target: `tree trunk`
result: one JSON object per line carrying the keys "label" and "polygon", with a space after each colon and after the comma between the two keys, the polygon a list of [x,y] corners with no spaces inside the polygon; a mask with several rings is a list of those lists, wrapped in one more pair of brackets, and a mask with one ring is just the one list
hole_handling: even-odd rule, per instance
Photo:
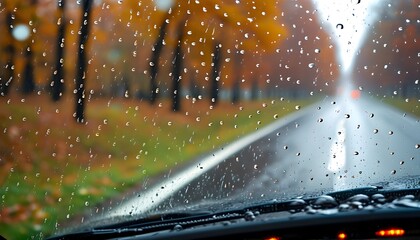
{"label": "tree trunk", "polygon": [[163,47],[163,43],[166,33],[166,31],[168,23],[167,18],[169,15],[168,13],[165,18],[163,20],[160,27],[159,34],[153,46],[153,48],[150,63],[150,92],[151,90],[150,97],[150,104],[154,104],[158,96],[158,91],[157,76],[159,69],[159,58],[161,54]]}
{"label": "tree trunk", "polygon": [[233,77],[235,77],[235,81],[232,88],[232,102],[233,104],[237,104],[240,100],[240,93],[241,89],[240,88],[240,84],[242,76],[242,70],[241,66],[243,62],[243,58],[238,51],[238,52],[235,53],[234,57],[235,62],[234,63],[236,75]]}
{"label": "tree trunk", "polygon": [[178,39],[178,43],[174,53],[173,68],[172,74],[173,82],[173,90],[172,88],[173,100],[172,109],[175,113],[176,112],[180,110],[180,92],[182,68],[183,57],[182,50],[182,38],[183,38],[182,34],[182,30],[181,29],[180,34],[180,35]]}
{"label": "tree trunk", "polygon": [[255,80],[252,82],[251,91],[251,100],[253,100],[253,101],[258,99],[258,93],[259,89],[257,80]]}
{"label": "tree trunk", "polygon": [[56,52],[55,67],[50,86],[51,86],[51,96],[53,101],[58,101],[61,97],[64,91],[64,62],[63,64],[64,58],[64,49],[65,31],[66,27],[65,14],[65,0],[58,0],[58,10],[60,14],[59,20],[60,24],[58,28],[56,47]]}
{"label": "tree trunk", "polygon": [[85,121],[85,116],[84,112],[85,106],[85,89],[86,67],[86,49],[87,49],[86,45],[88,37],[90,23],[89,22],[91,6],[92,6],[92,0],[83,0],[83,12],[81,24],[79,43],[78,57],[77,62],[77,67],[76,71],[77,71],[75,82],[75,114],[74,116],[77,122],[82,123]]}
{"label": "tree trunk", "polygon": [[34,92],[35,88],[34,71],[33,62],[33,55],[32,50],[29,46],[27,49],[26,56],[26,64],[24,69],[24,73],[22,85],[22,92],[25,94],[29,94],[33,92]]}
{"label": "tree trunk", "polygon": [[235,81],[235,82],[232,89],[232,103],[235,104],[239,103],[240,97],[240,86],[239,81]]}
{"label": "tree trunk", "polygon": [[215,45],[214,49],[212,62],[213,64],[212,69],[211,86],[210,93],[211,103],[212,105],[216,105],[218,101],[219,86],[220,74],[220,52],[221,44],[217,42]]}
{"label": "tree trunk", "polygon": [[7,56],[6,68],[3,72],[2,70],[2,74],[0,77],[0,96],[4,96],[8,95],[10,87],[11,84],[14,76],[14,62],[15,48],[13,43],[14,39],[12,35],[12,30],[9,26],[13,26],[13,21],[14,17],[12,13],[8,12],[7,14],[6,21],[8,29],[7,33],[9,36],[8,35],[9,40],[10,40],[5,48],[5,49]]}
{"label": "tree trunk", "polygon": [[[30,94],[34,92],[35,91],[35,87],[34,66],[34,62],[32,48],[33,42],[33,37],[28,41],[30,41],[27,48],[26,55],[26,64],[24,69],[24,73],[22,85],[22,90],[23,94]],[[32,19],[35,19],[35,11],[38,0],[31,0],[30,3],[31,7],[33,10],[32,15]]]}
{"label": "tree trunk", "polygon": [[196,82],[195,78],[194,73],[190,72],[193,74],[190,74],[190,86],[189,86],[192,99],[193,98],[198,99],[200,95],[200,90]]}

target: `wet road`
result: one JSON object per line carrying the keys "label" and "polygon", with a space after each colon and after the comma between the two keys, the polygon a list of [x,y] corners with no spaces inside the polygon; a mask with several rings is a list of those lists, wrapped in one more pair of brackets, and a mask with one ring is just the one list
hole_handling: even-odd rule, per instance
{"label": "wet road", "polygon": [[277,198],[291,198],[306,192],[339,190],[364,186],[405,176],[420,175],[420,150],[416,144],[420,144],[420,121],[414,118],[377,101],[366,97],[355,99],[328,99],[277,121],[277,122],[219,150],[209,156],[198,160],[192,165],[169,177],[157,185],[141,193],[139,197],[131,199],[112,211],[112,215],[124,215],[129,212],[140,213],[154,209],[169,209],[201,202],[237,198],[255,200]]}

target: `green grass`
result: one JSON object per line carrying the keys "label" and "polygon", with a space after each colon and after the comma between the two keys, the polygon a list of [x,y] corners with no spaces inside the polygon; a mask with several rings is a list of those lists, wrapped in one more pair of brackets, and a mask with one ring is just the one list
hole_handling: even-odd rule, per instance
{"label": "green grass", "polygon": [[402,99],[404,98],[394,97],[387,97],[389,98],[385,98],[381,99],[381,101],[399,109],[404,112],[417,117],[420,117],[420,99],[410,98]]}
{"label": "green grass", "polygon": [[266,125],[278,118],[294,111],[296,105],[305,106],[311,101],[270,101],[246,102],[235,105],[223,102],[213,108],[203,101],[194,103],[184,100],[182,112],[176,113],[169,111],[170,103],[165,100],[155,106],[131,100],[114,100],[110,102],[100,99],[89,102],[87,108],[87,123],[82,125],[72,122],[71,99],[55,104],[51,103],[45,96],[33,96],[23,102],[19,99],[11,99],[10,103],[2,99],[0,103],[0,156],[2,165],[0,169],[0,235],[10,239],[19,239],[31,236],[45,237],[50,234],[63,223],[104,202],[117,197],[130,188],[141,186],[142,181],[182,165],[201,154],[208,152]]}

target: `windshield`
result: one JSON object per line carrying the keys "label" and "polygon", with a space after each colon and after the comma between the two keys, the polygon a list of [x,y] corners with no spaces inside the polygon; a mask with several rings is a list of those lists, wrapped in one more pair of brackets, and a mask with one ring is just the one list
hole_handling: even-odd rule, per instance
{"label": "windshield", "polygon": [[253,203],[274,199],[289,199],[304,195],[320,195],[326,192],[377,185],[398,189],[408,188],[401,179],[418,176],[420,172],[420,1],[403,1],[239,0],[77,0],[2,0],[0,4],[0,151],[0,235],[9,239],[50,236],[65,229],[80,226],[91,220],[117,222],[158,212],[179,211],[189,212],[198,204],[204,204],[210,209],[228,209],[232,204]]}

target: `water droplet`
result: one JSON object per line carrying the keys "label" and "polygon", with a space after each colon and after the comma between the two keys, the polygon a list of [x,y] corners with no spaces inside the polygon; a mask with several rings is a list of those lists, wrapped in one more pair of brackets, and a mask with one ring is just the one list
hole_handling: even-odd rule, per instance
{"label": "water droplet", "polygon": [[178,231],[183,230],[183,228],[180,224],[176,224],[173,229],[174,231]]}
{"label": "water droplet", "polygon": [[371,118],[375,117],[374,116],[374,114],[372,113],[368,116]]}
{"label": "water droplet", "polygon": [[384,203],[386,200],[384,195],[382,194],[375,194],[371,196],[371,197],[374,202],[380,203]]}
{"label": "water droplet", "polygon": [[256,170],[258,169],[258,165],[256,164],[252,167]]}
{"label": "water droplet", "polygon": [[420,203],[418,201],[414,201],[414,196],[410,195],[406,196],[405,196],[400,199],[396,200],[393,201],[393,204],[397,206],[409,207],[416,208],[420,208]]}
{"label": "water droplet", "polygon": [[350,209],[350,205],[345,203],[341,204],[340,204],[338,208],[339,211],[346,211]]}
{"label": "water droplet", "polygon": [[369,197],[366,195],[362,194],[359,194],[355,195],[349,198],[347,201],[352,202],[359,202],[363,204],[367,204],[369,201]]}
{"label": "water droplet", "polygon": [[322,195],[314,201],[314,208],[333,208],[337,206],[338,206],[338,204],[336,200],[332,197],[327,195]]}
{"label": "water droplet", "polygon": [[346,119],[350,118],[350,114],[345,114],[345,118],[348,118]]}
{"label": "water droplet", "polygon": [[373,132],[375,134],[379,133],[378,132],[378,129],[374,129]]}
{"label": "water droplet", "polygon": [[305,201],[302,199],[297,198],[299,199],[294,199],[290,202],[290,206],[296,206],[294,207],[301,206],[305,206],[307,205],[306,201]]}
{"label": "water droplet", "polygon": [[393,135],[393,131],[389,131],[388,133],[389,135]]}
{"label": "water droplet", "polygon": [[320,53],[322,51],[319,49],[315,49],[314,52],[316,53]]}
{"label": "water droplet", "polygon": [[391,174],[395,175],[393,174],[396,174],[396,170],[392,170],[391,173]]}
{"label": "water droplet", "polygon": [[228,226],[232,223],[228,221],[224,221],[222,222],[223,226]]}
{"label": "water droplet", "polygon": [[336,28],[339,29],[343,29],[344,28],[343,24],[340,23],[336,25]]}
{"label": "water droplet", "polygon": [[416,144],[415,147],[417,149],[419,149],[420,148],[420,144]]}
{"label": "water droplet", "polygon": [[253,212],[251,211],[246,211],[244,215],[244,219],[247,221],[253,221],[255,218],[255,216]]}
{"label": "water droplet", "polygon": [[360,152],[356,151],[355,150],[354,155],[359,155],[359,153]]}
{"label": "water droplet", "polygon": [[312,68],[316,65],[313,63],[309,63],[308,66],[310,68]]}
{"label": "water droplet", "polygon": [[85,203],[85,206],[89,206],[89,202],[87,200]]}

